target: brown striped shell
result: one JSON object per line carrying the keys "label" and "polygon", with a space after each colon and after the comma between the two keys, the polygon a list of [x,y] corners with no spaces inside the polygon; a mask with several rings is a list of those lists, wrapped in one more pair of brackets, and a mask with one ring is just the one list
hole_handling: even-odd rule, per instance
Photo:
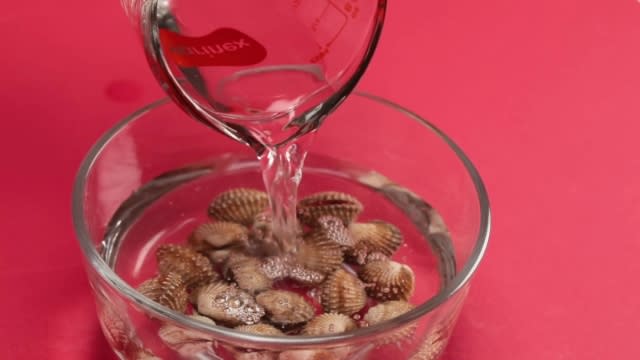
{"label": "brown striped shell", "polygon": [[339,244],[344,249],[352,248],[355,244],[355,241],[349,230],[339,218],[332,216],[321,216],[317,221],[317,230],[323,234],[325,238]]}
{"label": "brown striped shell", "polygon": [[212,250],[207,252],[206,254],[213,266],[214,265],[219,265],[225,263],[233,252],[237,251],[239,249],[233,248],[223,248],[225,249]]}
{"label": "brown striped shell", "polygon": [[219,276],[213,269],[212,265],[208,258],[189,247],[175,244],[167,244],[159,247],[156,251],[156,257],[158,264],[158,270],[160,274],[174,273],[181,276],[187,289],[193,289],[203,284],[216,280]]}
{"label": "brown striped shell", "polygon": [[[395,300],[378,304],[369,309],[367,313],[364,317],[364,321],[370,326],[372,326],[380,324],[397,317],[413,309],[414,305],[402,300]],[[410,338],[414,334],[416,327],[415,323],[400,328],[387,336],[380,338],[378,345],[398,342]]]}
{"label": "brown striped shell", "polygon": [[257,214],[254,218],[251,228],[251,237],[255,240],[259,242],[265,241],[272,238],[273,235],[272,230],[272,218],[269,212],[264,211]]}
{"label": "brown striped shell", "polygon": [[319,285],[325,280],[326,276],[324,273],[307,268],[298,263],[294,263],[289,266],[289,271],[287,277],[292,280],[306,286]]}
{"label": "brown striped shell", "polygon": [[268,207],[269,201],[266,193],[255,189],[245,188],[236,188],[222,193],[215,197],[208,208],[208,214],[219,221],[227,221],[239,223],[246,226],[251,226],[256,215],[264,211]]}
{"label": "brown striped shell", "polygon": [[333,313],[325,313],[314,318],[306,324],[301,333],[303,335],[321,335],[342,333],[356,329],[358,327],[355,321],[350,317],[343,314]]}
{"label": "brown striped shell", "polygon": [[308,349],[306,350],[290,350],[282,352],[279,356],[277,360],[345,360],[349,359],[347,356],[348,352],[343,354],[336,349],[328,350],[316,350]]}
{"label": "brown striped shell", "polygon": [[356,244],[353,249],[347,252],[348,256],[359,264],[364,264],[368,255],[372,253],[379,253],[391,257],[395,252],[403,243],[403,237],[399,229],[392,224],[381,221],[373,221],[366,223],[352,223],[349,228]]}
{"label": "brown striped shell", "polygon": [[331,272],[342,265],[343,261],[343,254],[341,246],[335,242],[327,238],[323,232],[314,232],[305,237],[304,241],[300,243],[296,256],[296,261],[303,266],[311,270],[327,274]]}
{"label": "brown striped shell", "polygon": [[268,290],[257,295],[256,300],[265,310],[267,318],[273,323],[281,325],[294,325],[304,323],[310,320],[315,314],[315,308],[307,302],[303,297],[293,292],[282,290]]}
{"label": "brown striped shell", "polygon": [[135,351],[135,352],[130,358],[134,360],[162,360],[162,359],[156,356],[151,350],[147,349],[139,349]]}
{"label": "brown striped shell", "polygon": [[166,274],[161,274],[140,284],[137,290],[143,295],[154,301],[175,311],[182,312],[186,311],[188,303],[188,295],[186,287],[182,278],[180,275],[173,273],[164,273]]}
{"label": "brown striped shell", "polygon": [[298,205],[297,212],[299,220],[303,223],[310,226],[315,226],[319,218],[323,216],[332,216],[340,219],[346,225],[354,221],[363,209],[363,205],[353,196],[344,193],[331,191],[329,192],[322,192],[313,194],[300,200]]}
{"label": "brown striped shell", "polygon": [[275,281],[285,279],[289,279],[307,286],[317,285],[323,282],[326,276],[323,273],[309,269],[296,262],[293,262],[285,256],[272,256],[264,259],[261,265],[261,268],[264,274],[269,278]]}
{"label": "brown striped shell", "polygon": [[414,354],[407,360],[434,360],[438,359],[443,352],[448,342],[448,338],[445,331],[444,333],[441,328],[437,328],[430,333],[428,335],[419,347],[415,354]]}
{"label": "brown striped shell", "polygon": [[115,350],[122,352],[126,350],[134,336],[133,327],[123,320],[123,316],[110,307],[103,307],[101,313],[100,311],[101,326],[106,339]]}
{"label": "brown striped shell", "polygon": [[[279,355],[275,352],[233,347],[227,347],[233,355],[233,359],[238,360],[277,360]],[[247,325],[242,325],[234,328],[235,330],[251,334],[271,336],[284,336],[284,333],[271,325],[263,323],[257,323],[259,324]]]}
{"label": "brown striped shell", "polygon": [[390,260],[384,260],[382,261],[372,261],[363,266],[359,272],[359,277],[364,283],[368,285],[367,292],[371,297],[381,301],[396,300],[403,300],[407,301],[413,294],[415,286],[415,277],[413,271],[409,266]]}
{"label": "brown striped shell", "polygon": [[206,250],[211,248],[216,249],[222,248],[237,244],[240,245],[244,245],[248,242],[249,234],[248,228],[237,223],[224,221],[220,221],[216,222],[209,222],[202,224],[196,228],[189,238],[189,243],[195,250],[200,251]]}
{"label": "brown striped shell", "polygon": [[[181,327],[171,324],[164,324],[158,331],[158,335],[164,344],[170,348],[180,353],[183,357],[190,358],[200,353],[205,352],[210,349],[214,339],[211,336],[198,331]],[[199,315],[188,315],[192,319],[213,325],[215,325],[214,321],[206,317]]]}
{"label": "brown striped shell", "polygon": [[262,262],[259,258],[250,257],[245,259],[233,259],[226,267],[226,275],[237,284],[239,288],[247,291],[251,293],[255,293],[272,288],[273,282],[262,270]]}
{"label": "brown striped shell", "polygon": [[364,317],[364,319],[368,324],[370,326],[376,325],[385,322],[401,315],[413,309],[414,305],[402,300],[392,301],[384,302],[370,308],[367,313]]}
{"label": "brown striped shell", "polygon": [[235,286],[220,282],[206,285],[198,289],[196,297],[197,311],[201,314],[209,317],[217,321],[234,326],[244,324],[256,324],[264,315],[264,308],[255,302],[255,300],[250,294],[243,290],[239,289]]}
{"label": "brown striped shell", "polygon": [[347,315],[351,315],[359,311],[365,306],[367,298],[364,285],[357,277],[341,267],[328,276],[327,280],[322,284],[321,291],[321,302],[325,312],[330,312],[341,313]]}
{"label": "brown striped shell", "polygon": [[242,325],[235,328],[235,330],[252,334],[272,336],[283,336],[284,334],[282,331],[271,325],[263,323],[257,323],[259,324],[247,325]]}
{"label": "brown striped shell", "polygon": [[[266,244],[273,243],[275,239],[273,235],[272,220],[272,215],[267,211],[263,211],[255,216],[252,224],[250,228],[250,235],[252,240],[259,244]],[[303,232],[303,228],[299,222],[296,223],[296,231],[297,235],[301,236]],[[277,246],[276,243],[272,245]]]}

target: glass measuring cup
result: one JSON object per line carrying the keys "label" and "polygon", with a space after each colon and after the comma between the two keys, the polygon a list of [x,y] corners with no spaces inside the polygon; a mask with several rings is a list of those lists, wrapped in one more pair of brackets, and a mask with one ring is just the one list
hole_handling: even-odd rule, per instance
{"label": "glass measuring cup", "polygon": [[380,33],[387,0],[279,0],[259,1],[245,0],[223,1],[199,0],[123,0],[123,4],[142,37],[148,59],[158,80],[173,100],[193,117],[237,140],[256,148],[282,144],[317,128],[325,116],[347,96],[362,75],[372,55]]}

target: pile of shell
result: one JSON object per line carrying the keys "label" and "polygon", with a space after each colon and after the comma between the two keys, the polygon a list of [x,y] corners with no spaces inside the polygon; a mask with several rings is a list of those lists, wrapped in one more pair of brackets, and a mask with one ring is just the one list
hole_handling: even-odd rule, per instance
{"label": "pile of shell", "polygon": [[[403,243],[402,233],[393,225],[382,221],[362,222],[356,220],[364,208],[357,199],[347,194],[336,192],[317,193],[303,199],[298,203],[300,246],[295,254],[264,256],[263,248],[274,242],[267,213],[268,199],[265,193],[257,190],[238,188],[220,194],[212,202],[208,210],[211,221],[197,227],[184,245],[174,244],[160,246],[156,252],[159,275],[142,283],[138,289],[145,296],[175,311],[186,313],[194,312],[191,316],[250,333],[266,335],[321,335],[351,331],[359,327],[380,324],[414,308],[408,301],[413,294],[415,283],[414,273],[409,266],[391,260],[391,256]],[[303,294],[317,293],[318,309],[314,307],[312,298]]]}

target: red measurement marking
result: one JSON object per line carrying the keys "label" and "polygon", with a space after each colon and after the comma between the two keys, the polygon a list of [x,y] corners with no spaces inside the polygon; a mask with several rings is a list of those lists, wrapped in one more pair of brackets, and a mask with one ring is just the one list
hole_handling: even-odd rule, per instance
{"label": "red measurement marking", "polygon": [[310,58],[310,62],[315,63],[319,62],[330,52],[332,44],[336,41],[346,26],[350,15],[353,17],[354,11],[357,13],[357,6],[351,5],[351,11],[347,13],[342,6],[331,0],[325,0],[324,5],[316,0],[307,0],[307,3],[300,0],[294,0],[293,7],[298,10],[308,23],[310,28],[316,35],[316,40],[319,46],[318,52]]}
{"label": "red measurement marking", "polygon": [[163,48],[167,49],[167,56],[180,66],[187,67],[212,66],[245,66],[258,64],[266,58],[267,52],[265,47],[249,36],[237,30],[229,28],[220,28],[203,37],[188,37],[164,29],[160,31],[160,38]]}

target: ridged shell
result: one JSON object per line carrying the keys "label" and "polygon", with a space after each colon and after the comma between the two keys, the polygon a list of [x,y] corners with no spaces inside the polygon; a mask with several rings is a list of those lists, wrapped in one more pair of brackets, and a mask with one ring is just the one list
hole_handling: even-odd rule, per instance
{"label": "ridged shell", "polygon": [[379,261],[383,261],[390,260],[390,257],[382,253],[378,252],[375,252],[367,254],[365,262],[365,264],[372,262]]}
{"label": "ridged shell", "polygon": [[239,349],[231,349],[230,351],[232,354],[234,360],[278,360],[278,352],[256,350],[252,349]]}
{"label": "ridged shell", "polygon": [[351,315],[359,311],[365,306],[367,298],[364,285],[358,278],[343,268],[339,268],[329,276],[322,285],[321,292],[322,290],[321,301],[325,312],[332,312],[341,313],[347,315]]}
{"label": "ridged shell", "polygon": [[269,278],[275,281],[285,279],[289,279],[308,286],[321,284],[325,279],[325,274],[305,267],[298,263],[294,262],[283,256],[273,256],[267,258],[262,262],[261,267],[264,274]]}
{"label": "ridged shell", "polygon": [[[269,212],[265,211],[256,215],[252,224],[250,233],[251,237],[257,244],[261,244],[263,245],[267,244],[272,243],[272,245],[277,247],[273,233],[272,220],[272,216]],[[298,235],[302,235],[303,231],[302,226],[298,222],[296,225],[296,231]]]}
{"label": "ridged shell", "polygon": [[[230,348],[230,350],[233,355],[235,360],[275,360],[279,357],[276,352],[239,348]],[[271,325],[262,323],[251,325],[241,325],[233,329],[251,334],[271,336],[284,336],[284,333]]]}
{"label": "ridged shell", "polygon": [[315,308],[307,302],[303,297],[293,292],[281,290],[268,290],[257,295],[256,299],[257,303],[264,307],[268,319],[275,324],[284,325],[292,325],[304,323],[310,320],[315,314]]}
{"label": "ridged shell", "polygon": [[[179,352],[184,357],[190,357],[205,352],[210,349],[214,339],[210,335],[194,330],[188,329],[170,324],[165,324],[159,329],[158,334],[163,343],[172,349]],[[190,318],[213,325],[215,325],[214,321],[206,317],[198,315],[189,315]]]}
{"label": "ridged shell", "polygon": [[171,244],[160,246],[156,252],[156,257],[158,264],[158,270],[160,274],[175,273],[181,276],[187,289],[191,289],[215,280],[219,277],[214,271],[211,263],[207,257],[186,246]]}
{"label": "ridged shell", "polygon": [[269,278],[275,281],[284,279],[288,277],[290,273],[290,268],[291,266],[290,261],[287,257],[283,256],[272,256],[264,259],[261,265],[261,269],[264,274]]}
{"label": "ridged shell", "polygon": [[209,207],[208,211],[209,215],[220,221],[229,221],[239,223],[250,227],[256,215],[264,211],[267,207],[269,203],[268,197],[265,192],[253,189],[245,188],[237,188],[222,193],[215,197]]}
{"label": "ridged shell", "polygon": [[366,223],[353,223],[348,227],[356,243],[354,248],[346,253],[359,264],[364,264],[368,254],[375,253],[380,253],[389,257],[403,244],[403,237],[399,229],[392,224],[381,221],[374,221]]}
{"label": "ridged shell", "polygon": [[225,264],[225,270],[237,263],[244,261],[245,261],[251,258],[252,257],[245,252],[240,250],[235,250],[230,253]]}
{"label": "ridged shell", "polygon": [[439,332],[437,328],[436,330],[430,333],[419,347],[416,353],[411,356],[408,360],[434,360],[438,359],[443,352],[447,344],[448,340],[446,333]]}
{"label": "ridged shell", "polygon": [[282,331],[271,325],[262,323],[251,325],[242,325],[235,328],[236,330],[252,334],[272,336],[283,336],[284,334]]}
{"label": "ridged shell", "polygon": [[321,283],[325,280],[326,276],[324,273],[306,268],[300,264],[294,263],[289,266],[288,278],[303,285],[309,286],[322,284]]}
{"label": "ridged shell", "polygon": [[355,241],[349,230],[339,218],[331,216],[321,216],[317,221],[318,225],[317,230],[323,233],[324,237],[338,244],[345,249],[351,248],[355,245]]}
{"label": "ridged shell", "polygon": [[290,350],[282,352],[279,356],[277,360],[347,360],[346,354],[341,355],[337,350],[312,350]]}
{"label": "ridged shell", "polygon": [[333,313],[325,313],[314,318],[306,324],[301,333],[303,335],[321,335],[342,333],[356,329],[358,327],[355,321],[350,317],[343,314]]}
{"label": "ridged shell", "polygon": [[390,260],[370,262],[363,266],[359,273],[359,277],[364,283],[368,285],[367,292],[370,296],[380,301],[399,300],[403,300],[407,301],[413,294],[415,286],[415,276],[412,270],[409,266]]}
{"label": "ridged shell", "polygon": [[103,330],[104,335],[113,348],[122,353],[129,345],[134,335],[132,328],[121,318],[123,317],[111,308],[107,307],[103,307],[100,316],[101,321],[100,324]]}
{"label": "ridged shell", "polygon": [[[413,309],[413,305],[405,301],[399,300],[381,303],[369,309],[367,313],[364,317],[364,321],[370,326],[372,326],[380,324],[397,317]],[[416,328],[416,323],[398,329],[384,337],[379,338],[378,345],[400,342],[401,341],[406,340],[413,336]]]}
{"label": "ridged shell", "polygon": [[300,245],[296,254],[296,261],[308,269],[328,274],[343,264],[343,252],[341,246],[335,242],[326,238],[324,232],[314,232],[305,237],[304,241]]}
{"label": "ridged shell", "polygon": [[251,257],[249,258],[233,261],[227,267],[227,276],[237,283],[238,287],[251,293],[255,293],[272,288],[273,282],[269,277],[268,278],[262,270],[262,261],[259,259]]}
{"label": "ridged shell", "polygon": [[223,249],[213,250],[206,252],[207,256],[212,264],[213,265],[219,265],[225,263],[233,252],[237,251],[239,249],[233,248],[225,248]]}
{"label": "ridged shell", "polygon": [[399,316],[413,309],[414,305],[402,300],[398,300],[396,301],[390,301],[381,303],[369,309],[367,313],[364,317],[364,319],[368,324],[370,326],[376,325],[382,323]]}
{"label": "ridged shell", "polygon": [[135,360],[162,360],[162,359],[154,355],[150,350],[146,349],[140,349],[135,352],[135,353],[131,358]]}
{"label": "ridged shell", "polygon": [[217,222],[211,222],[205,223],[197,227],[189,238],[189,243],[195,250],[200,251],[205,250],[210,248],[217,249],[236,244],[247,244],[249,237],[249,232],[248,228],[237,223],[224,221]]}
{"label": "ridged shell", "polygon": [[310,226],[315,226],[319,218],[323,216],[332,216],[338,218],[346,225],[354,221],[363,209],[362,205],[354,196],[339,192],[320,192],[304,198],[298,204],[297,212],[299,220],[303,223]]}
{"label": "ridged shell", "polygon": [[251,228],[251,237],[257,241],[261,242],[271,238],[273,234],[272,231],[272,219],[271,215],[267,212],[259,212],[254,218]]}
{"label": "ridged shell", "polygon": [[165,273],[144,282],[138,287],[138,291],[143,295],[154,301],[175,311],[182,312],[186,310],[188,303],[188,294],[183,280],[180,275],[173,273]]}
{"label": "ridged shell", "polygon": [[198,289],[196,298],[197,302],[197,309],[200,314],[207,316],[215,320],[234,326],[244,324],[256,324],[265,313],[264,310],[249,293],[234,286],[219,282],[210,284]]}

